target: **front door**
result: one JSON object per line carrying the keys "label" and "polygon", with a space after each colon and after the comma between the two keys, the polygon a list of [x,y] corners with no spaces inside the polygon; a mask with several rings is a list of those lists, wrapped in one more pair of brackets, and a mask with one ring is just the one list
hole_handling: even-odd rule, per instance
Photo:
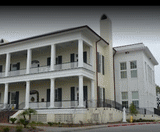
{"label": "front door", "polygon": [[10,108],[18,109],[19,107],[19,91],[15,91],[17,92],[8,92],[8,103]]}

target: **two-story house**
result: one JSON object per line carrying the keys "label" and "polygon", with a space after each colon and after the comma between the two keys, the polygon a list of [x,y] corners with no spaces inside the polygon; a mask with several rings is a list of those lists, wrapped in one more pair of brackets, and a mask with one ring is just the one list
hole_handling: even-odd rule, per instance
{"label": "two-story house", "polygon": [[114,100],[113,68],[113,55],[111,31],[111,23],[109,18],[104,14],[101,18],[100,23],[101,37],[88,26],[83,26],[72,28],[62,30],[18,40],[11,42],[2,42],[0,45],[0,101],[2,109],[10,107],[18,109],[25,109],[30,108],[41,109],[74,108],[84,108],[98,105],[97,100],[109,99]]}

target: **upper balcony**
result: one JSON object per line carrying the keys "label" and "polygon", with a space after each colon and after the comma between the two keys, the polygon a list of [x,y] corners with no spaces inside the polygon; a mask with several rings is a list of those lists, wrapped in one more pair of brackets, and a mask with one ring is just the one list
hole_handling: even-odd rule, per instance
{"label": "upper balcony", "polygon": [[93,52],[93,47],[86,43],[85,41],[81,40],[74,40],[76,41],[72,41],[55,44],[49,45],[47,46],[30,49],[16,52],[12,53],[8,53],[3,55],[0,55],[0,78],[6,77],[10,77],[15,76],[32,74],[48,72],[54,71],[58,71],[72,69],[82,67],[89,70],[93,71],[93,58],[92,60]]}

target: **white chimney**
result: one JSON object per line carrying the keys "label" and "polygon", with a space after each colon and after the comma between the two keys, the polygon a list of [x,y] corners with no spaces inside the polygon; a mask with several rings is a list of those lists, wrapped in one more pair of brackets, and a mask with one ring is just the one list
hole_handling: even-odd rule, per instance
{"label": "white chimney", "polygon": [[112,23],[109,17],[104,14],[101,16],[100,23],[100,36],[105,40],[112,46]]}

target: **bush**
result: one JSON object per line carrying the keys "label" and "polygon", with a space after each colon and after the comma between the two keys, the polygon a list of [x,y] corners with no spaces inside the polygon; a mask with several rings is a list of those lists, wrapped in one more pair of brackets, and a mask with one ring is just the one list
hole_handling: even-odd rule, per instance
{"label": "bush", "polygon": [[138,113],[137,109],[136,108],[136,107],[133,102],[130,104],[129,110],[131,115],[134,116],[132,115],[137,115]]}
{"label": "bush", "polygon": [[48,125],[51,126],[55,123],[52,122],[48,122]]}
{"label": "bush", "polygon": [[10,128],[8,127],[4,127],[3,130],[3,132],[9,132]]}
{"label": "bush", "polygon": [[29,123],[29,121],[24,119],[20,119],[19,121],[23,126],[24,124],[24,128],[26,128],[26,127]]}
{"label": "bush", "polygon": [[22,132],[23,126],[16,126],[16,132]]}
{"label": "bush", "polygon": [[13,125],[17,119],[15,118],[10,118],[10,120],[12,123]]}

